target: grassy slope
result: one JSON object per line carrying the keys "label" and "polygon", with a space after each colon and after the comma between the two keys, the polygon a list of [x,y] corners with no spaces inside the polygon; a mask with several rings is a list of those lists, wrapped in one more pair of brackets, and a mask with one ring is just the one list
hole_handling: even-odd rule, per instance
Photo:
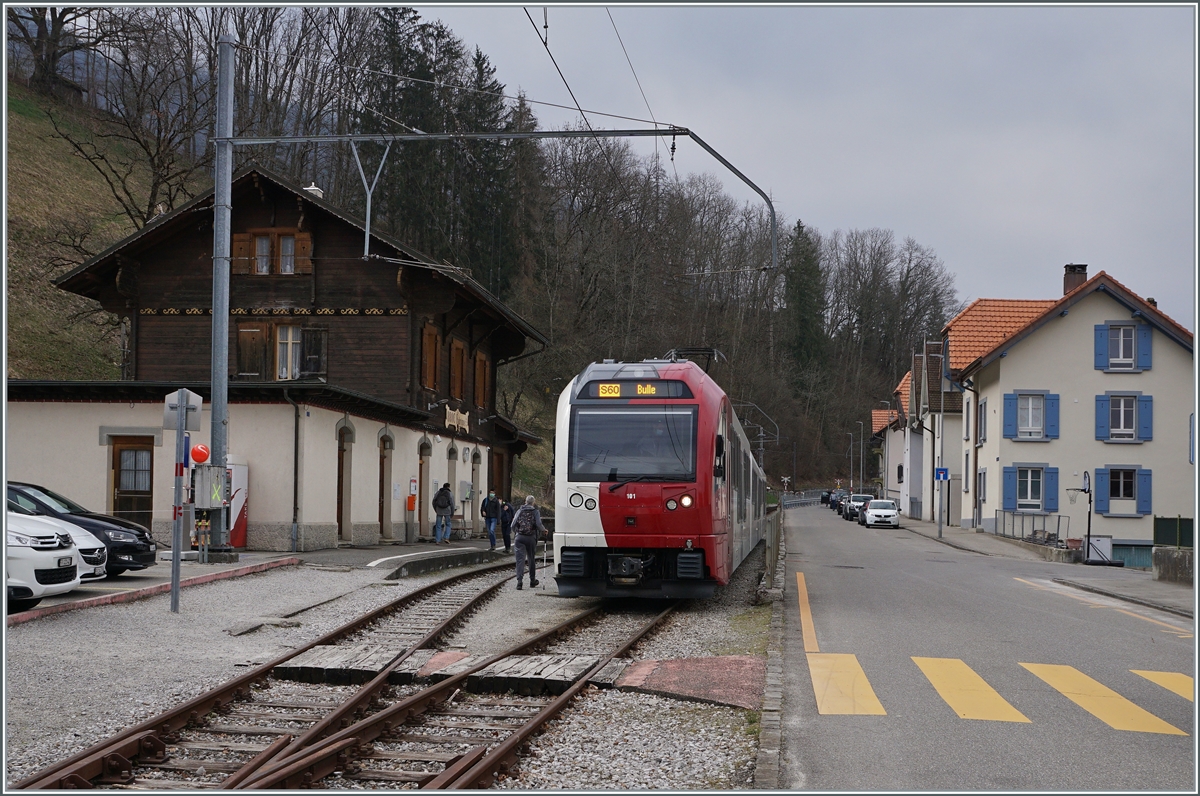
{"label": "grassy slope", "polygon": [[8,248],[6,266],[7,288],[7,377],[30,379],[119,379],[119,344],[111,317],[72,319],[79,313],[96,307],[95,303],[53,287],[51,280],[66,269],[48,270],[47,262],[56,251],[46,243],[62,223],[86,217],[96,228],[90,246],[96,252],[133,231],[98,172],[73,154],[68,144],[55,136],[45,110],[61,114],[62,107],[10,82],[8,86],[7,189]]}

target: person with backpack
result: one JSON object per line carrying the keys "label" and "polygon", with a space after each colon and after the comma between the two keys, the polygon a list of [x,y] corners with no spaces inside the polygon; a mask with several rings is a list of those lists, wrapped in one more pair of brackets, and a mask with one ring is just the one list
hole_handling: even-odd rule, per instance
{"label": "person with backpack", "polygon": [[517,591],[523,588],[523,572],[526,559],[529,563],[529,579],[531,588],[537,586],[539,582],[536,578],[536,549],[537,535],[539,531],[545,532],[540,512],[535,505],[535,498],[531,495],[525,499],[525,503],[515,511],[512,526],[516,550]]}
{"label": "person with backpack", "polygon": [[[494,490],[489,490],[488,496],[483,501],[481,507],[481,515],[485,520],[491,551],[495,551],[496,547],[496,528],[502,511],[501,502],[496,498]],[[508,547],[506,539],[506,549]]]}
{"label": "person with backpack", "polygon": [[432,504],[436,514],[434,527],[435,535],[435,544],[449,543],[451,532],[451,521],[454,505],[454,498],[447,481],[438,491],[433,498]]}
{"label": "person with backpack", "polygon": [[515,513],[511,504],[506,500],[501,500],[502,507],[500,517],[501,529],[506,553],[512,552],[511,539],[511,533],[512,521]]}

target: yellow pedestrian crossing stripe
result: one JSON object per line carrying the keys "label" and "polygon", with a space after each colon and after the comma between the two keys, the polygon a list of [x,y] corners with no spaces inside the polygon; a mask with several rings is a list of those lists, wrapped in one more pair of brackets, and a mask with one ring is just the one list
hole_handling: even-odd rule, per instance
{"label": "yellow pedestrian crossing stripe", "polygon": [[960,659],[920,657],[913,656],[914,661],[950,708],[954,710],[960,718],[982,720],[1030,723],[1029,719],[1009,703],[979,675]]}
{"label": "yellow pedestrian crossing stripe", "polygon": [[1162,720],[1073,667],[1064,665],[1020,663],[1025,668],[1085,710],[1115,729],[1129,731],[1175,735],[1188,735]]}
{"label": "yellow pedestrian crossing stripe", "polygon": [[819,713],[823,715],[886,715],[855,655],[851,654],[817,653],[809,652],[807,657]]}
{"label": "yellow pedestrian crossing stripe", "polygon": [[1194,702],[1194,681],[1192,677],[1183,673],[1137,670],[1130,670],[1131,672],[1151,681],[1189,700]]}

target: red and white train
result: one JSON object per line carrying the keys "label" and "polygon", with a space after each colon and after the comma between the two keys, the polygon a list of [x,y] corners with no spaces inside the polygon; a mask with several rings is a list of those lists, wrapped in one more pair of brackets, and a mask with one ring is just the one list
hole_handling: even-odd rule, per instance
{"label": "red and white train", "polygon": [[607,360],[587,366],[562,392],[557,408],[555,458],[555,578],[561,596],[697,598],[710,596],[718,585],[723,585],[763,536],[766,480],[726,394],[698,365],[686,360],[648,360],[632,364]]}

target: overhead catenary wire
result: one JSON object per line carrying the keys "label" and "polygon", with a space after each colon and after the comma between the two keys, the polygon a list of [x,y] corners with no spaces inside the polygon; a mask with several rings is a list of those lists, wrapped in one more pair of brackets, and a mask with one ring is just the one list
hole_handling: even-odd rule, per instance
{"label": "overhead catenary wire", "polygon": [[[642,97],[653,122],[657,128],[657,121],[644,90],[641,84],[626,47],[620,34],[610,10],[606,7],[606,11],[618,40]],[[678,179],[678,174],[675,168],[673,153],[673,147],[671,162],[676,179]],[[657,138],[655,143],[656,159],[657,157]]]}

